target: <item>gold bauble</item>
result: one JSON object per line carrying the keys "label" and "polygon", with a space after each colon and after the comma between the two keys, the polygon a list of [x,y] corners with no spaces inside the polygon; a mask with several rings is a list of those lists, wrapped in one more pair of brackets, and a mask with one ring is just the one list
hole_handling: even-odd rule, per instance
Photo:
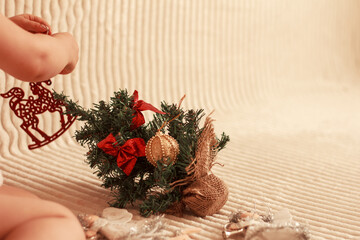
{"label": "gold bauble", "polygon": [[159,131],[158,131],[155,136],[154,136],[147,142],[145,151],[147,160],[152,164],[152,165],[157,166],[157,161],[165,161],[164,164],[169,164],[175,162],[178,154],[179,154],[179,145],[177,141],[172,137]]}

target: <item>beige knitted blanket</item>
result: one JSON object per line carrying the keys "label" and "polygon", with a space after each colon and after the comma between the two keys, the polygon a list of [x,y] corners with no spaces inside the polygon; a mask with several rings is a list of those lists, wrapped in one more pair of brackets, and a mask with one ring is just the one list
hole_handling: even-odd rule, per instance
{"label": "beige knitted blanket", "polygon": [[[241,209],[250,210],[255,207],[262,214],[269,208],[275,211],[287,207],[296,220],[309,226],[313,239],[358,239],[360,234],[360,3],[356,0],[289,0],[155,0],[151,1],[125,0],[99,1],[78,0],[54,1],[44,0],[12,1],[0,0],[0,12],[8,17],[25,12],[41,16],[51,24],[53,32],[68,31],[74,34],[80,46],[80,63],[71,75],[54,77],[52,88],[62,91],[87,108],[102,99],[107,100],[118,88],[126,88],[131,92],[138,90],[141,98],[159,108],[161,100],[177,103],[183,95],[188,95],[182,105],[188,108],[204,108],[208,114],[214,109],[215,129],[217,133],[225,132],[232,137],[228,147],[219,153],[217,161],[225,166],[215,165],[211,170],[229,185],[229,200],[219,213],[203,218],[186,215],[182,218],[168,216],[170,228],[174,230],[191,226],[203,228],[195,239],[221,239],[221,230],[231,212]],[[31,151],[26,148],[31,141],[20,127],[20,122],[10,109],[6,99],[0,98],[0,169],[3,173],[5,184],[22,187],[44,198],[62,203],[75,212],[97,213],[107,205],[109,192],[100,187],[100,182],[84,162],[86,151],[72,138],[74,131],[81,126],[77,122],[61,138],[42,148]],[[17,85],[28,90],[28,85],[0,72],[0,94]],[[57,116],[48,114],[40,119],[40,127],[50,133],[58,129]]]}

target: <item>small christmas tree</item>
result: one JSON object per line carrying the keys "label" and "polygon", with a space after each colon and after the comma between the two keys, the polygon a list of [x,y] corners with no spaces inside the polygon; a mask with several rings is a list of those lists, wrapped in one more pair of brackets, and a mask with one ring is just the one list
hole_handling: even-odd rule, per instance
{"label": "small christmas tree", "polygon": [[[111,189],[114,199],[110,202],[111,206],[123,208],[130,204],[139,204],[140,212],[144,217],[152,214],[165,212],[182,202],[183,196],[183,191],[189,186],[190,182],[183,184],[173,184],[191,177],[188,166],[195,163],[198,140],[204,128],[199,126],[201,120],[204,116],[204,110],[184,110],[179,105],[162,102],[160,111],[144,101],[138,99],[137,90],[130,96],[126,90],[120,90],[113,95],[109,102],[101,101],[92,108],[87,110],[82,107],[62,94],[53,93],[55,97],[62,100],[66,105],[67,109],[66,113],[76,117],[80,121],[84,121],[84,125],[75,132],[75,138],[83,146],[88,147],[87,158],[87,163],[94,169],[96,174],[103,182],[103,187]],[[161,159],[154,159],[153,164],[147,160],[144,144],[154,137],[163,134],[176,140],[178,146],[176,159],[171,159],[170,155],[163,155]],[[220,138],[216,138],[216,143],[212,148],[217,152],[224,148],[229,139],[227,135],[223,133]],[[145,125],[142,110],[151,110],[155,112],[153,119]],[[172,151],[163,147],[170,148],[174,146],[163,144],[165,138],[158,141],[163,152]]]}

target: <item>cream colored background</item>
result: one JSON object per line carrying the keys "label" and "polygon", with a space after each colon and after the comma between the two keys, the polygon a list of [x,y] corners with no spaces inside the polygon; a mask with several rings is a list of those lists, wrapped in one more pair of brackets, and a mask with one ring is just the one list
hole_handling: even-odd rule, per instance
{"label": "cream colored background", "polygon": [[[181,219],[169,216],[171,226],[175,229],[179,227],[196,226],[204,229],[196,238],[201,239],[221,239],[221,229],[231,211],[239,209],[252,209],[255,203],[259,212],[266,213],[268,206],[274,211],[285,207],[289,209],[297,221],[309,224],[313,239],[355,239],[360,236],[360,14],[360,2],[355,0],[184,0],[105,0],[68,0],[59,1],[42,0],[10,1],[0,0],[0,12],[8,17],[25,12],[41,16],[51,24],[53,32],[66,31],[73,33],[80,45],[80,61],[75,72],[68,76],[54,78],[53,86],[58,91],[63,91],[86,107],[102,99],[108,99],[118,88],[126,88],[131,92],[137,89],[141,98],[159,107],[160,101],[177,102],[186,92],[185,107],[204,108],[208,113],[215,108],[216,129],[219,133],[225,131],[231,136],[231,143],[219,155],[218,161],[225,167],[215,166],[213,171],[230,185],[230,196],[227,205],[216,215],[202,219],[190,216]],[[79,146],[71,136],[79,123],[55,142],[38,150],[30,151],[26,148],[30,140],[19,127],[20,123],[9,109],[8,100],[0,99],[1,120],[0,125],[0,166],[7,184],[23,187],[41,196],[64,204],[76,212],[97,212],[105,206],[108,194],[84,162],[86,149]],[[28,85],[0,72],[0,92],[4,92],[16,85],[26,89]],[[52,115],[43,117],[41,127],[50,133],[57,128],[57,119]]]}

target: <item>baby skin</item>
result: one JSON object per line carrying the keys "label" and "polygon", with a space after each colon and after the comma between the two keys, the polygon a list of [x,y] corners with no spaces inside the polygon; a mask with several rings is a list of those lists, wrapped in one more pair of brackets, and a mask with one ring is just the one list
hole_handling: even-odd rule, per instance
{"label": "baby skin", "polygon": [[[50,26],[41,18],[27,14],[20,15],[10,18],[8,18],[0,14],[0,69],[18,79],[23,81],[34,82],[43,81],[53,77],[59,74],[67,74],[73,72],[78,60],[78,46],[72,35],[68,33],[62,33],[52,34]],[[41,199],[33,194],[18,188],[2,185],[0,188],[0,240],[84,240],[85,236],[80,224],[74,214],[67,208],[57,203]]]}
{"label": "baby skin", "polygon": [[86,238],[78,220],[70,210],[59,204],[39,198],[33,194],[24,190],[4,185],[0,187],[0,240],[57,240],[82,240]]}

